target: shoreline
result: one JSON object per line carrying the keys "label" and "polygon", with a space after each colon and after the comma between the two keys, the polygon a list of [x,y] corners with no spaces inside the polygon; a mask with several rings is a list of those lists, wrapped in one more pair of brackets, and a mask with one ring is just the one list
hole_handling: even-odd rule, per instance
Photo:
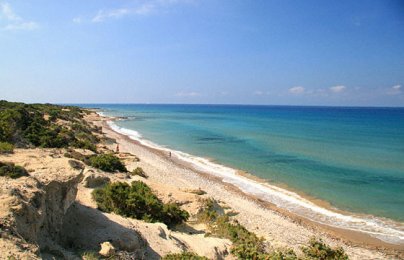
{"label": "shoreline", "polygon": [[[271,211],[273,215],[277,215],[289,224],[291,224],[307,230],[315,236],[320,237],[324,237],[338,243],[342,241],[345,246],[354,248],[359,247],[386,253],[392,255],[402,257],[404,253],[404,246],[388,243],[362,232],[335,227],[320,223],[281,208],[272,203],[253,195],[245,192],[234,184],[224,181],[224,178],[198,170],[191,162],[187,162],[173,156],[169,157],[165,151],[142,144],[140,141],[134,140],[127,135],[121,133],[114,130],[107,122],[115,119],[98,114],[99,111],[91,110],[99,117],[98,119],[107,132],[107,136],[116,139],[119,144],[125,147],[132,145],[139,146],[135,149],[145,149],[159,157],[160,160],[164,160],[176,165],[177,167],[181,167],[184,171],[189,171],[193,173],[206,181],[211,182],[213,185],[223,187],[227,191],[240,198],[252,202],[262,209]],[[237,174],[242,177],[262,184],[266,184],[270,185],[263,180],[246,172],[242,172],[238,171]],[[323,205],[322,200],[314,201],[315,204],[326,207],[329,205]],[[135,154],[131,149],[124,149],[128,152]],[[303,196],[304,199],[311,199]],[[209,191],[208,195],[212,195]],[[300,196],[302,194],[296,193]]]}

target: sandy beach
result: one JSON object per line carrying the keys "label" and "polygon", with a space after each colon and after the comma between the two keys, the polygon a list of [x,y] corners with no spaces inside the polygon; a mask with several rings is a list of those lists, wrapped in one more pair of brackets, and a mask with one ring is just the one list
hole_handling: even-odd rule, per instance
{"label": "sandy beach", "polygon": [[[363,233],[328,227],[294,215],[273,205],[246,194],[233,185],[222,182],[220,178],[194,170],[191,166],[172,157],[168,153],[142,145],[126,136],[112,130],[107,123],[111,118],[103,117],[93,112],[86,119],[98,126],[102,126],[103,130],[107,137],[114,139],[120,148],[120,152],[134,154],[141,160],[135,165],[142,167],[149,177],[147,182],[152,187],[156,187],[157,191],[161,185],[180,190],[201,189],[206,192],[208,196],[226,204],[235,212],[234,218],[247,228],[265,239],[272,248],[282,248],[289,247],[297,250],[312,237],[319,237],[332,246],[342,246],[352,259],[381,259],[402,258],[404,250],[402,246],[386,243]],[[112,143],[109,148],[115,150],[116,144]]]}

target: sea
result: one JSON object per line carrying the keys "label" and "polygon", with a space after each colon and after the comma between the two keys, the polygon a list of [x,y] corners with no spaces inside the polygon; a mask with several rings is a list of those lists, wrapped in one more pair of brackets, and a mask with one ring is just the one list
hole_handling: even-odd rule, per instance
{"label": "sea", "polygon": [[[113,129],[148,146],[170,152],[177,158],[193,165],[197,169],[222,178],[224,182],[231,183],[245,192],[298,215],[326,225],[367,233],[386,242],[396,244],[404,244],[404,108],[342,107],[270,106],[228,105],[170,105],[148,104],[88,104],[79,106],[98,108],[102,115],[122,118],[109,123]],[[241,171],[257,177],[262,181],[237,174]]]}

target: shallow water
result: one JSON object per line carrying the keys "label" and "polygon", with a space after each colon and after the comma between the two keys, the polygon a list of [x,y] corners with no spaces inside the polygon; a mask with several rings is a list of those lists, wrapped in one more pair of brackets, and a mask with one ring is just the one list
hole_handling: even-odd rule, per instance
{"label": "shallow water", "polygon": [[[384,217],[400,222],[404,222],[404,108],[341,108],[319,107],[186,105],[92,105],[103,109],[104,113],[111,116],[125,116],[129,119],[115,122],[119,130],[126,129],[136,130],[144,140],[151,140],[157,144],[198,157],[209,158],[220,164],[247,171],[252,174],[267,180],[271,184],[284,184],[292,189],[328,202],[334,207],[351,212],[382,217],[378,220],[366,215],[366,221],[373,221],[387,228]],[[253,185],[240,184],[244,190],[262,197],[269,196],[267,191]],[[278,203],[292,211],[298,208],[291,202],[280,200]],[[302,208],[299,212],[304,215],[320,214],[324,212],[307,212]],[[402,227],[398,226],[397,237],[403,236]],[[239,182],[229,177],[228,182]],[[359,224],[363,219],[353,220]]]}

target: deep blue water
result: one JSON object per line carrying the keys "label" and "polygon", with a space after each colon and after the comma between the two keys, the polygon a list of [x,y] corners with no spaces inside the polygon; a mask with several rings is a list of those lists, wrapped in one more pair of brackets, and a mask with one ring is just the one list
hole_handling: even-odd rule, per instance
{"label": "deep blue water", "polygon": [[265,179],[272,183],[284,184],[294,190],[301,191],[310,196],[324,200],[341,209],[353,212],[364,213],[404,221],[404,108],[347,108],[323,107],[254,106],[204,105],[100,105],[86,105],[84,106],[102,108],[108,116],[127,116],[127,120],[116,122],[121,127],[136,130],[145,138],[164,146],[198,156],[209,158],[219,163],[245,171]]}

